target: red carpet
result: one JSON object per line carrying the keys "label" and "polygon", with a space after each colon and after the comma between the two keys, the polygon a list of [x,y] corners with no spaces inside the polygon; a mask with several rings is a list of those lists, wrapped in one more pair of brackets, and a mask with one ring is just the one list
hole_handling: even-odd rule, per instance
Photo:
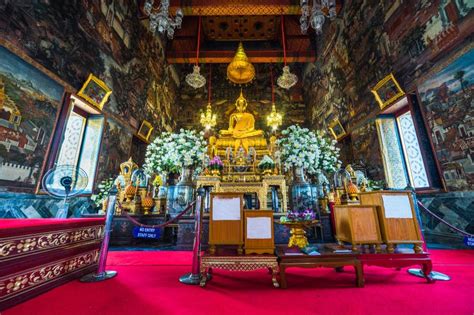
{"label": "red carpet", "polygon": [[265,271],[234,273],[215,270],[213,280],[204,288],[183,285],[178,282],[178,277],[190,270],[191,252],[109,252],[109,269],[119,271],[117,278],[100,283],[85,284],[74,281],[3,312],[2,315],[34,314],[38,315],[131,314],[237,314],[241,315],[254,314],[365,314],[405,314],[457,314],[474,315],[474,251],[462,250],[432,250],[434,270],[451,275],[452,281],[428,284],[422,279],[408,275],[405,269],[400,271],[375,267],[365,268],[366,288],[354,287],[355,275],[348,267],[344,273],[336,273],[331,269],[288,269],[288,290],[272,288],[270,277]]}

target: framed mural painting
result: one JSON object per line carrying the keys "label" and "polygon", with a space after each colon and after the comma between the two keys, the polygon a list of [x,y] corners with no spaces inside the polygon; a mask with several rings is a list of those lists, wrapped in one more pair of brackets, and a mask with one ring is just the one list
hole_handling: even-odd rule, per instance
{"label": "framed mural painting", "polygon": [[91,73],[83,86],[78,93],[78,95],[88,102],[101,110],[108,99],[112,91],[105,83],[96,77]]}
{"label": "framed mural painting", "polygon": [[474,115],[474,69],[474,49],[472,45],[449,58],[429,74],[425,78],[418,86],[418,96],[421,102],[421,109],[431,138],[431,142],[437,159],[446,188],[451,191],[474,190],[474,157],[472,153],[474,129],[473,119]]}
{"label": "framed mural painting", "polygon": [[392,73],[390,74],[376,84],[376,85],[371,91],[374,95],[381,109],[383,109],[388,106],[394,103],[406,94],[404,92],[401,88],[399,84]]}
{"label": "framed mural painting", "polygon": [[59,109],[62,103],[65,88],[43,72],[0,44],[0,185],[12,191],[20,191],[34,193],[39,184],[42,168],[47,155],[50,142],[56,122]]}
{"label": "framed mural painting", "polygon": [[329,124],[329,129],[334,138],[338,141],[344,137],[345,135],[346,137],[346,132],[339,119],[335,119],[334,121]]}
{"label": "framed mural painting", "polygon": [[148,121],[144,120],[141,125],[137,133],[138,137],[147,142],[149,142],[150,137],[152,132],[154,128],[152,126]]}

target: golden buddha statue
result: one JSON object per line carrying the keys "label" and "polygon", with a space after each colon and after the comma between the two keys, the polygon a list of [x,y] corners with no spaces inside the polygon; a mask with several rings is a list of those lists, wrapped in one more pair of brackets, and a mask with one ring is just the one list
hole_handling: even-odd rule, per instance
{"label": "golden buddha statue", "polygon": [[263,136],[263,130],[255,130],[255,120],[253,115],[245,111],[248,105],[248,103],[241,91],[240,96],[236,99],[235,106],[238,111],[234,113],[230,116],[229,123],[229,129],[220,131],[220,136],[231,136],[237,139],[252,137],[257,136]]}
{"label": "golden buddha statue", "polygon": [[255,120],[254,116],[250,113],[246,112],[246,110],[248,103],[241,91],[240,95],[236,101],[235,106],[238,112],[234,112],[230,117],[229,122],[229,128],[226,130],[221,130],[219,133],[222,138],[232,138],[236,140],[234,143],[234,147],[237,151],[241,144],[247,152],[248,150],[248,141],[241,141],[243,140],[256,137],[261,138],[263,137],[263,130],[255,130]]}

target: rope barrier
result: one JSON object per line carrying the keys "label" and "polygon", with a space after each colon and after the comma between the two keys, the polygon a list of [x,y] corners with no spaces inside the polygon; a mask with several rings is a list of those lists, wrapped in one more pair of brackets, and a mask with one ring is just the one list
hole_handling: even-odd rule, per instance
{"label": "rope barrier", "polygon": [[195,205],[196,201],[196,200],[192,202],[191,202],[187,207],[176,216],[170,220],[160,224],[156,225],[149,225],[143,224],[138,221],[134,218],[129,215],[122,207],[121,202],[117,201],[118,208],[120,209],[122,214],[129,220],[136,225],[147,228],[161,228],[167,226],[172,223],[178,220],[179,219]]}
{"label": "rope barrier", "polygon": [[430,210],[419,201],[418,202],[419,207],[435,218],[453,230],[463,235],[464,236],[473,237],[474,235],[460,229],[454,226],[437,215]]}

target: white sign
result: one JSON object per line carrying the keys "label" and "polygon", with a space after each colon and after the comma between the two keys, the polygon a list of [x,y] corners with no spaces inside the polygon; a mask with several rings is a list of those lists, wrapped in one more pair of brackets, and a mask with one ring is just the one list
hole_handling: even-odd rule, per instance
{"label": "white sign", "polygon": [[382,195],[383,202],[385,211],[385,218],[413,218],[412,213],[410,201],[408,195]]}
{"label": "white sign", "polygon": [[224,198],[214,197],[212,200],[213,203],[212,208],[212,218],[214,221],[235,220],[241,220],[241,201],[240,197],[232,198]]}
{"label": "white sign", "polygon": [[271,231],[272,219],[268,217],[247,217],[247,239],[271,239],[272,235],[271,236]]}

